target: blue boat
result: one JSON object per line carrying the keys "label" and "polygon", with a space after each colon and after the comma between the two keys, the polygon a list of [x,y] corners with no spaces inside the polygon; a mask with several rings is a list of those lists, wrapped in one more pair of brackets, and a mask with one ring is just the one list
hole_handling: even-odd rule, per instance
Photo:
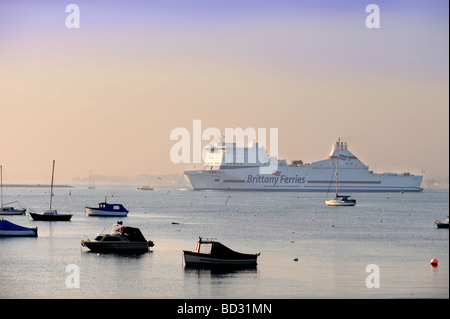
{"label": "blue boat", "polygon": [[37,237],[38,235],[38,231],[37,227],[33,228],[29,228],[18,225],[3,219],[1,220],[0,221],[0,236],[20,236]]}
{"label": "blue boat", "polygon": [[129,211],[121,204],[111,204],[106,202],[106,198],[105,197],[105,201],[98,204],[98,207],[86,207],[86,212],[87,212],[89,216],[106,216],[123,217],[127,216],[127,215]]}

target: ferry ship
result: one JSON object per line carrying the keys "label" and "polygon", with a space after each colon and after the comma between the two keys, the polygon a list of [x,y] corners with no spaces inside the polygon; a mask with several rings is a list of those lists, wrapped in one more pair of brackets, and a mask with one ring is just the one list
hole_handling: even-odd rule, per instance
{"label": "ferry ship", "polygon": [[[305,164],[300,160],[292,161],[290,165],[286,161],[268,157],[265,148],[259,147],[257,141],[246,147],[237,147],[235,143],[224,143],[220,137],[217,141],[206,146],[206,153],[203,169],[185,171],[184,175],[195,190],[216,190],[281,191],[310,192],[333,192],[336,186],[336,164],[339,168],[339,177],[338,184],[340,192],[422,192],[421,184],[423,176],[414,175],[408,172],[402,173],[374,173],[353,154],[349,151],[347,143],[339,140],[333,145],[331,152],[327,159]],[[276,169],[271,172],[266,172],[272,160],[277,160]],[[266,155],[264,159],[259,159],[260,154]],[[266,169],[263,173],[261,168]]]}

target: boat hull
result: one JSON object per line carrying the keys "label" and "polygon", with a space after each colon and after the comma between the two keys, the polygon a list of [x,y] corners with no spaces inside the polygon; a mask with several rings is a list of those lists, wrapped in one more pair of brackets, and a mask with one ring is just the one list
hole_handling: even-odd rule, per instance
{"label": "boat hull", "polygon": [[110,242],[104,243],[106,242],[100,242],[84,240],[80,243],[84,246],[88,248],[93,252],[104,252],[127,253],[137,253],[144,252],[148,251],[151,246],[151,242]]}
{"label": "boat hull", "polygon": [[42,221],[68,221],[71,219],[72,215],[73,214],[49,214],[31,213],[32,212],[29,213],[33,220]]}
{"label": "boat hull", "polygon": [[[279,167],[277,175],[271,174],[260,174],[258,167],[252,168],[219,169],[213,170],[197,170],[185,171],[184,175],[191,185],[194,190],[226,190],[249,191],[317,192],[327,192],[334,189],[336,184],[335,179],[327,179],[326,177],[331,175],[332,168],[313,168],[310,166],[286,166],[284,167]],[[340,191],[346,192],[420,192],[424,189],[420,187],[422,180],[422,176],[398,174],[378,174],[370,173],[366,170],[354,170],[348,169],[339,173],[339,179],[338,186]]]}
{"label": "boat hull", "polygon": [[0,222],[0,236],[10,236],[8,237],[17,236],[22,236],[22,237],[26,236],[37,237],[37,233],[38,231],[37,227],[33,228],[29,228],[18,225],[11,222],[7,220],[1,219]]}
{"label": "boat hull", "polygon": [[342,201],[339,199],[333,199],[331,200],[325,200],[326,205],[329,206],[354,206],[356,205],[356,201],[354,200],[346,201]]}
{"label": "boat hull", "polygon": [[126,217],[128,213],[129,212],[119,211],[113,211],[101,210],[97,208],[90,207],[86,207],[86,211],[89,216],[107,216],[122,217]]}
{"label": "boat hull", "polygon": [[0,209],[0,215],[24,215],[26,213],[26,209],[15,209],[11,207],[2,207],[4,208]]}
{"label": "boat hull", "polygon": [[32,228],[25,230],[6,230],[0,229],[0,236],[9,237],[37,237],[38,235],[38,231],[37,226],[36,228]]}
{"label": "boat hull", "polygon": [[257,259],[258,255],[246,255],[242,257],[238,258],[219,258],[213,257],[209,255],[190,251],[183,251],[184,255],[184,258],[186,265],[206,265],[239,266],[257,266]]}

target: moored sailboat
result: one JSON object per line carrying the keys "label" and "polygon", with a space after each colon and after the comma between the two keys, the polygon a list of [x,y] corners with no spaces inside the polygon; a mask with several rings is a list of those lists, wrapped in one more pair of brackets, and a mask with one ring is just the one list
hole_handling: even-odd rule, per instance
{"label": "moored sailboat", "polygon": [[[335,198],[329,200],[325,200],[326,205],[329,206],[354,206],[356,205],[356,201],[357,200],[349,198],[352,196],[348,195],[339,195],[338,192],[338,163],[340,156],[336,156],[336,173],[335,171],[336,178],[336,194]],[[337,144],[337,145],[341,145],[340,140],[340,138]]]}
{"label": "moored sailboat", "polygon": [[53,186],[54,174],[55,160],[53,160],[52,178],[51,183],[50,198],[50,202],[49,209],[44,211],[40,213],[36,213],[32,212],[29,213],[33,220],[48,221],[68,221],[72,218],[72,214],[59,214],[56,209],[52,209]]}
{"label": "moored sailboat", "polygon": [[91,169],[88,183],[88,189],[95,189],[94,179],[92,174],[92,170]]}
{"label": "moored sailboat", "polygon": [[[3,181],[2,175],[3,175],[2,171],[2,167],[0,164],[0,215],[24,215],[26,211],[26,209],[25,208],[17,209],[11,206],[4,206],[3,201],[3,184],[2,179]],[[18,201],[12,201],[14,202],[7,203],[4,205],[9,205]]]}

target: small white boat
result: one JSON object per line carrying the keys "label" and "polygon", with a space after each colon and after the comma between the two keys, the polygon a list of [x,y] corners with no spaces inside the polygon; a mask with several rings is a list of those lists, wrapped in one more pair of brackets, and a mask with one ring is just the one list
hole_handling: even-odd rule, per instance
{"label": "small white boat", "polygon": [[140,253],[148,251],[149,248],[154,246],[154,244],[151,240],[147,241],[138,228],[123,226],[122,221],[118,221],[113,227],[110,234],[98,234],[94,240],[86,239],[81,241],[81,245],[88,248],[94,252],[105,252]]}
{"label": "small white boat", "polygon": [[12,236],[33,237],[37,237],[38,235],[38,229],[37,227],[33,228],[29,228],[18,225],[3,219],[1,220],[0,221],[0,236]]}
{"label": "small white boat", "polygon": [[355,199],[351,199],[350,196],[340,195],[336,194],[336,196],[334,199],[326,200],[325,201],[326,205],[329,206],[354,206],[356,205],[356,201]]}
{"label": "small white boat", "polygon": [[105,197],[105,201],[98,204],[98,207],[85,207],[87,212],[89,216],[105,216],[122,217],[126,217],[129,211],[121,204],[110,204],[106,202],[106,198]]}
{"label": "small white boat", "polygon": [[257,266],[257,258],[261,253],[253,254],[247,254],[236,252],[227,247],[219,242],[211,240],[204,240],[200,237],[194,252],[184,250],[183,252],[186,265],[189,266],[193,265],[200,266],[204,265],[227,266]]}
{"label": "small white boat", "polygon": [[153,188],[148,185],[143,185],[136,188],[138,190],[153,190]]}
{"label": "small white boat", "polygon": [[2,206],[0,209],[0,215],[23,215],[26,213],[26,209],[25,208],[19,209],[17,209],[13,207]]}

